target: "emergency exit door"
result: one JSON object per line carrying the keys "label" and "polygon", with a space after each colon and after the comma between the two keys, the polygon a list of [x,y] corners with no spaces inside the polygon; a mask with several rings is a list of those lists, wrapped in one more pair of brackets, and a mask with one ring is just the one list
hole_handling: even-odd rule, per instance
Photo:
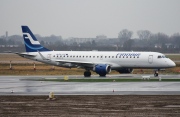
{"label": "emergency exit door", "polygon": [[46,58],[51,60],[51,54],[48,54],[47,56],[48,57]]}
{"label": "emergency exit door", "polygon": [[153,62],[153,55],[149,55],[148,60],[148,61],[151,65]]}

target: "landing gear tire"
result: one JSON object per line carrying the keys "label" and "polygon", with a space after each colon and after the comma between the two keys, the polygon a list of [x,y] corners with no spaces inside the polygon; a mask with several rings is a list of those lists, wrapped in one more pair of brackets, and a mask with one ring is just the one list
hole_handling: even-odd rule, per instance
{"label": "landing gear tire", "polygon": [[106,77],[106,74],[99,74],[100,77]]}
{"label": "landing gear tire", "polygon": [[84,73],[84,77],[90,77],[91,76],[91,72],[89,71],[85,71]]}
{"label": "landing gear tire", "polygon": [[154,73],[154,77],[158,77],[158,73]]}

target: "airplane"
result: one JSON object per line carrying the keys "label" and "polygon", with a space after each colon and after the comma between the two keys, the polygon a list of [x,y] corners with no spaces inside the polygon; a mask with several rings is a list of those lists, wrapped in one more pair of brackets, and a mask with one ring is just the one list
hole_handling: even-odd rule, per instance
{"label": "airplane", "polygon": [[97,73],[100,77],[104,77],[112,71],[110,70],[115,70],[122,74],[125,73],[132,73],[134,68],[135,69],[156,69],[153,75],[157,78],[158,74],[157,70],[174,67],[177,65],[163,54],[158,52],[149,52],[121,51],[52,51],[42,46],[31,31],[28,26],[22,26],[22,30],[26,52],[20,53],[15,53],[20,56],[33,60],[48,64],[49,64],[60,67],[71,68],[81,68],[85,69],[84,76],[85,77],[90,77],[91,75],[91,71],[93,71]]}

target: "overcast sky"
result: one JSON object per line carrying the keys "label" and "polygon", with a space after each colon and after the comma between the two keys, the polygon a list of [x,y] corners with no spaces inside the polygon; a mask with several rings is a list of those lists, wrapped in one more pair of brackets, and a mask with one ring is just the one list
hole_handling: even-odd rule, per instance
{"label": "overcast sky", "polygon": [[180,32],[180,0],[0,0],[0,35],[5,35],[6,30],[10,36],[15,34],[22,35],[21,30],[21,25],[25,25],[29,26],[33,33],[38,34],[42,36],[49,36],[53,34],[59,36],[60,34],[63,38],[74,37],[84,37],[88,38],[91,37],[95,37],[98,35],[105,35],[108,37],[117,37],[119,32],[123,29],[127,29],[133,31],[135,36],[138,30],[149,30],[153,33],[162,32],[171,35],[175,33]]}

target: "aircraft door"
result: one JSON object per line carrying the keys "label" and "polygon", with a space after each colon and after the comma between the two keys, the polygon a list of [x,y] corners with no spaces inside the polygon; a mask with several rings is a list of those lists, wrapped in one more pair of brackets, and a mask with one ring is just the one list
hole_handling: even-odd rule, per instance
{"label": "aircraft door", "polygon": [[148,60],[148,61],[151,65],[153,62],[153,55],[149,55]]}
{"label": "aircraft door", "polygon": [[48,54],[47,56],[48,57],[46,58],[51,60],[51,54]]}

